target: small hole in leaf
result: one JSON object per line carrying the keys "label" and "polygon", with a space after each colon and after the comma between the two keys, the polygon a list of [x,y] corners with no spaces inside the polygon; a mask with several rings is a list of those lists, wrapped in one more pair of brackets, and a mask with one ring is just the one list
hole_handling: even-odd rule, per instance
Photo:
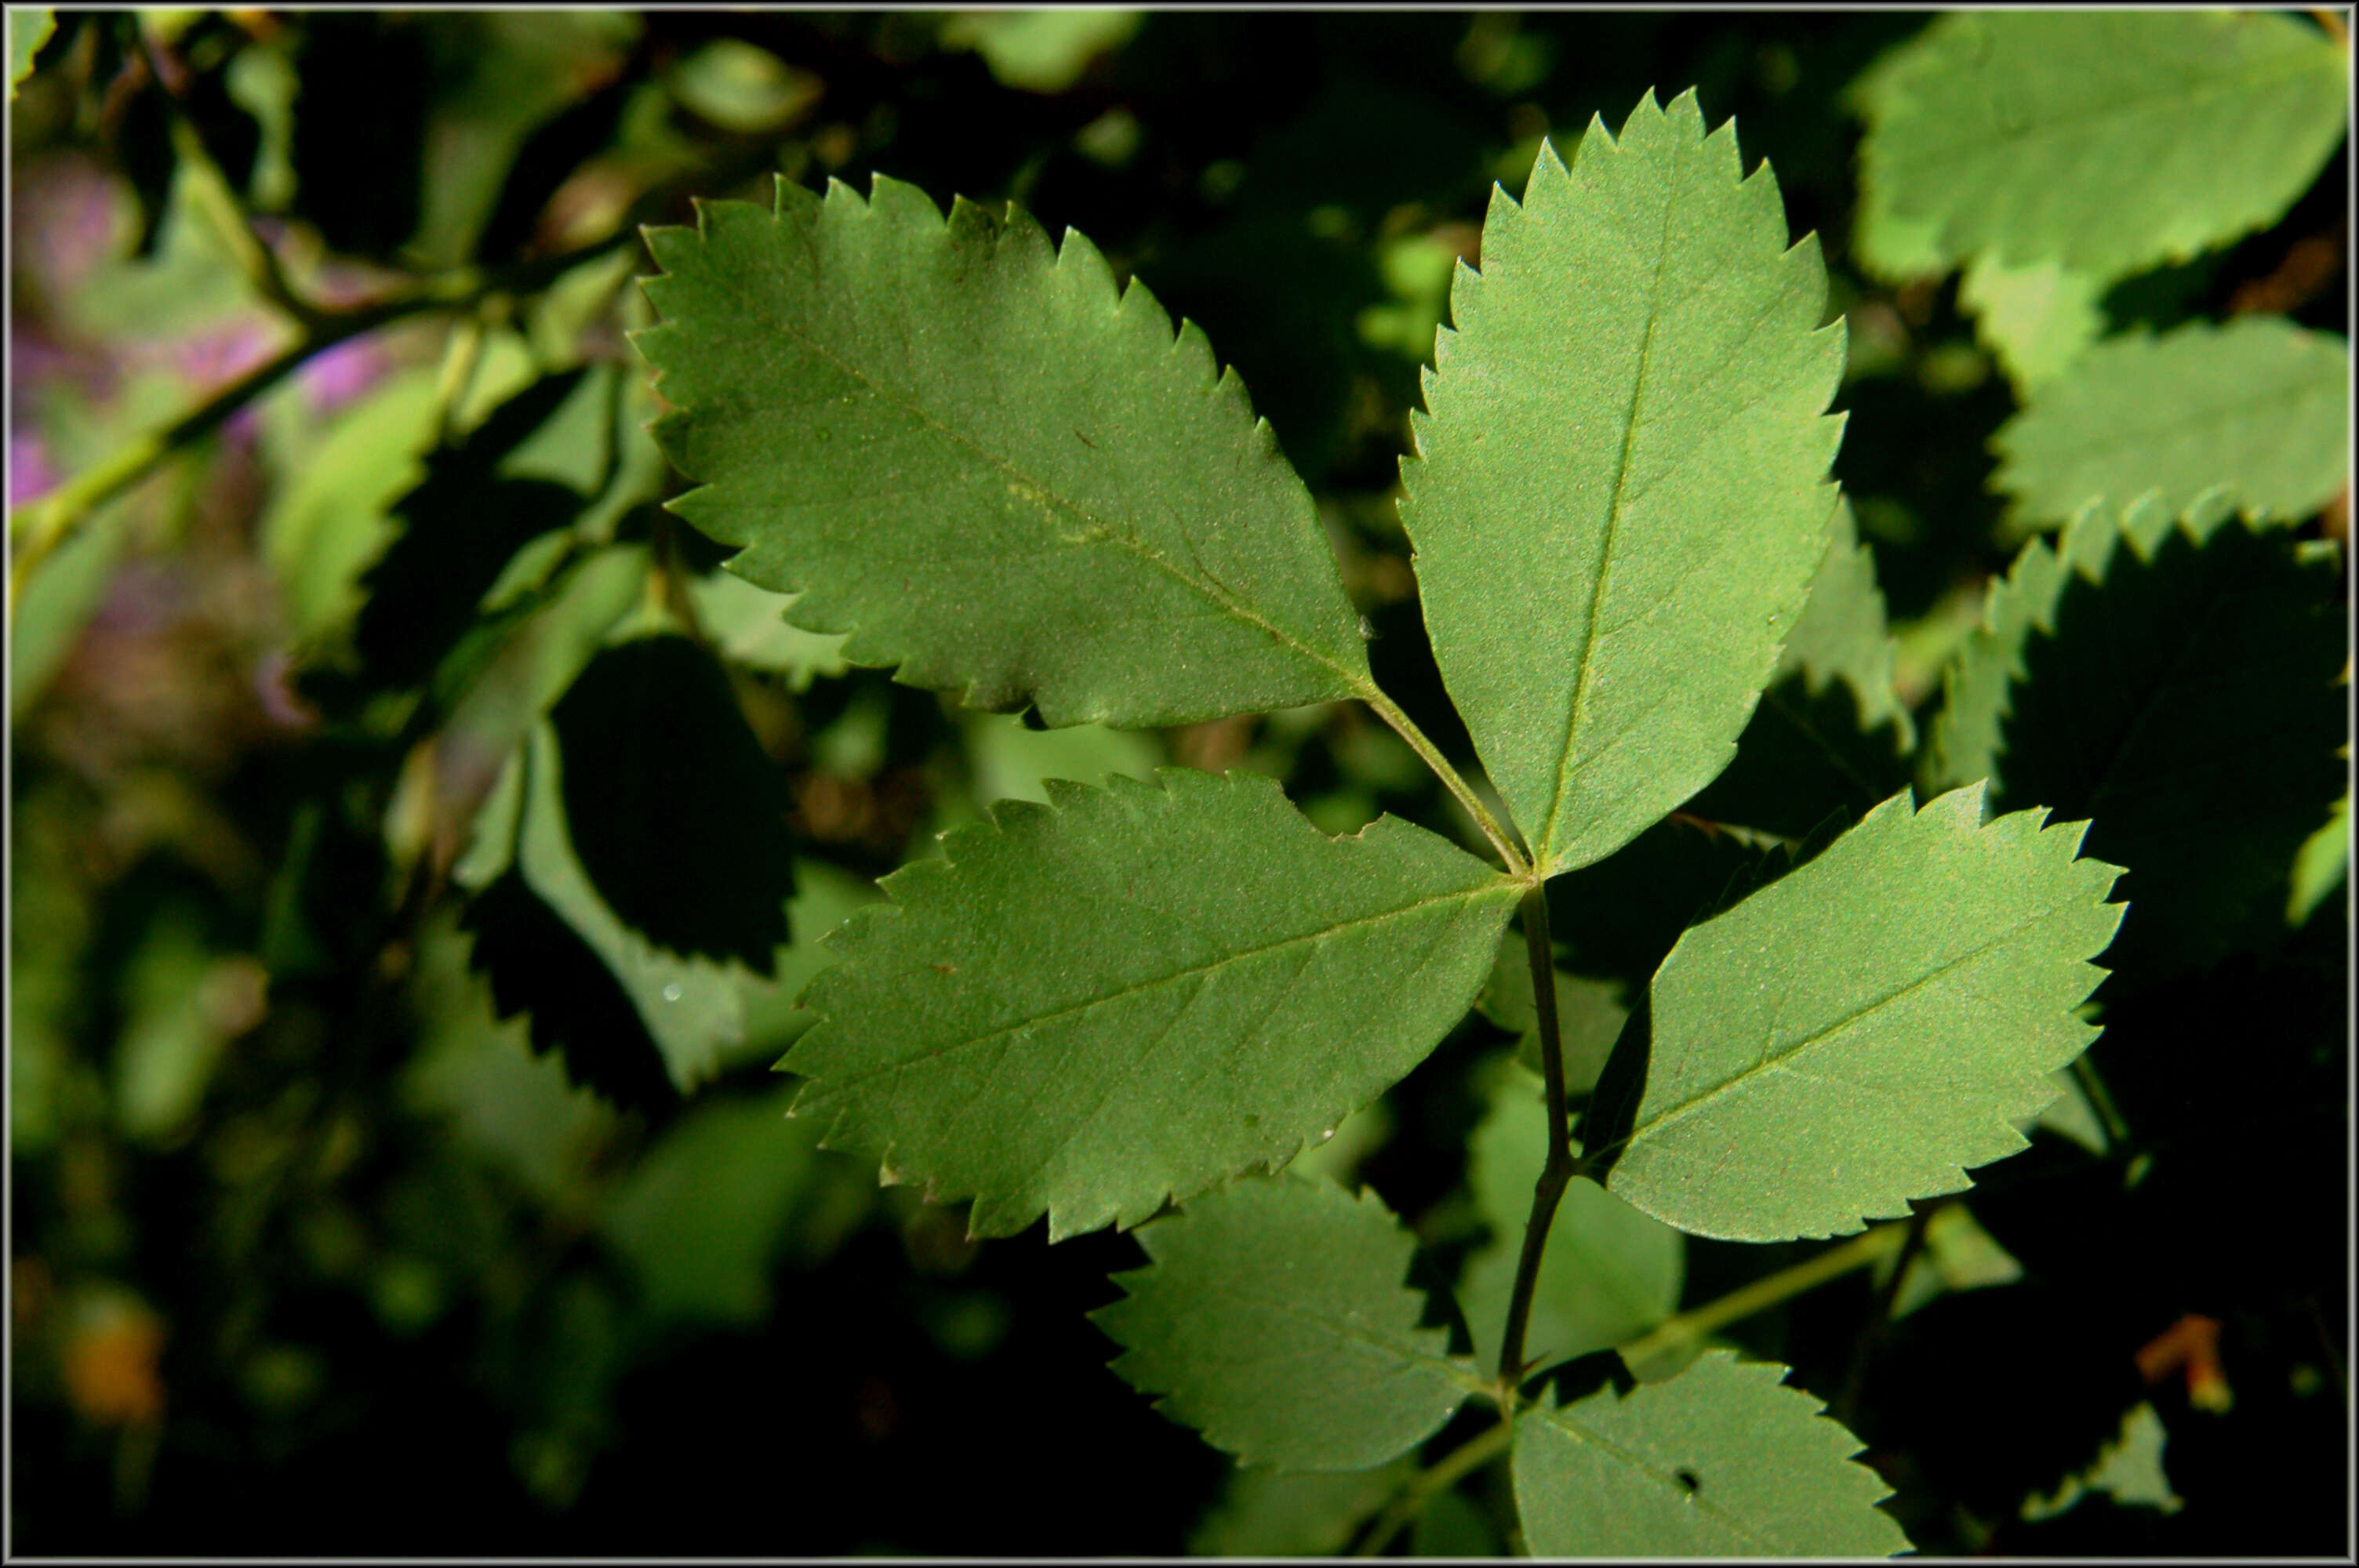
{"label": "small hole in leaf", "polygon": [[1675,1477],[1686,1492],[1691,1497],[1700,1492],[1701,1484],[1700,1475],[1690,1467],[1681,1466],[1675,1471]]}

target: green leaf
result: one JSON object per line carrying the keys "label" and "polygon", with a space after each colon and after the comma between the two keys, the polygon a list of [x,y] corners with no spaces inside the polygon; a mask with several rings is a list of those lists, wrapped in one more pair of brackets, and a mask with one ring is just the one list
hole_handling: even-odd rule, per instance
{"label": "green leaf", "polygon": [[2156,538],[2130,530],[2098,570],[2065,573],[2048,626],[2034,625],[2006,697],[1993,797],[2011,806],[2040,801],[2064,816],[2089,817],[2088,852],[2129,869],[2123,889],[2132,907],[2110,961],[2125,983],[2180,975],[2282,937],[2293,861],[2344,787],[2348,766],[2336,752],[2349,739],[2345,612],[2332,562],[2304,563],[2297,542],[2281,530],[2223,524],[2204,535],[2176,527]]}
{"label": "green leaf", "polygon": [[1614,139],[1598,123],[1583,136],[1570,171],[1544,146],[1520,205],[1495,189],[1484,234],[1483,272],[1461,269],[1425,393],[1430,412],[1411,416],[1418,455],[1403,461],[1401,516],[1415,544],[1425,619],[1441,672],[1489,773],[1548,875],[1597,861],[1701,788],[1726,766],[1825,553],[1834,492],[1825,477],[1843,424],[1822,414],[1843,367],[1843,329],[1820,326],[1828,285],[1814,237],[1789,248],[1777,186],[1765,166],[1743,179],[1733,124],[1708,136],[1691,92],[1659,110],[1649,95]]}
{"label": "green leaf", "polygon": [[1999,361],[2020,395],[2027,395],[2060,375],[2105,330],[2106,318],[2101,304],[2104,282],[2048,261],[2010,267],[1998,264],[1986,252],[1968,264],[1958,292],[1961,304],[1975,315],[1977,336]]}
{"label": "green leaf", "polygon": [[807,632],[783,618],[794,597],[768,592],[729,572],[717,571],[690,580],[688,592],[701,624],[719,653],[734,663],[783,676],[790,691],[806,692],[815,679],[842,676],[850,667],[842,656],[842,637]]}
{"label": "green leaf", "polygon": [[1687,818],[1670,818],[1656,825],[1606,860],[1548,884],[1551,931],[1566,950],[1561,965],[1572,974],[1619,980],[1625,1000],[1641,993],[1684,929],[1717,908],[1725,889],[1760,859],[1760,851],[1735,834]]}
{"label": "green leaf", "polygon": [[362,690],[406,687],[422,684],[475,622],[479,607],[517,552],[533,540],[571,524],[586,503],[582,493],[546,478],[509,473],[506,465],[569,400],[582,378],[578,372],[540,379],[503,404],[462,442],[429,455],[420,479],[393,508],[400,531],[360,581],[366,599],[353,631]]}
{"label": "green leaf", "polygon": [[[2025,545],[2005,577],[1990,582],[1980,621],[1943,673],[1944,704],[1930,728],[1924,774],[1930,787],[1943,788],[1990,778],[1997,771],[2001,728],[2007,713],[2011,683],[2021,677],[2023,651],[2035,628],[2051,625],[2056,603],[2072,567],[2099,574],[2129,522],[2097,502],[2082,508],[2053,546],[2038,538]],[[2200,512],[2190,514],[2191,525],[2206,529],[2225,519],[2230,505],[2223,494],[2213,493]],[[2168,526],[2168,515],[2155,498],[2132,509],[2142,532]]]}
{"label": "green leaf", "polygon": [[2110,280],[2193,254],[2276,222],[2310,184],[2343,135],[2349,80],[2343,49],[2315,27],[2279,15],[2187,12],[1972,12],[1941,16],[1861,97],[1872,124],[1861,149],[1862,178],[1902,222],[1934,225],[1937,249],[1951,263],[1985,252],[2008,267],[2054,261],[2086,276]]}
{"label": "green leaf", "polygon": [[1232,1472],[1218,1501],[1206,1514],[1189,1540],[1189,1551],[1192,1555],[1258,1557],[1340,1555],[1359,1525],[1384,1505],[1415,1472],[1415,1465],[1405,1460],[1373,1469],[1324,1474],[1297,1474],[1243,1465]]}
{"label": "green leaf", "polygon": [[2328,821],[2305,840],[2296,857],[2286,914],[2288,925],[2303,925],[2321,903],[2347,878],[2353,833],[2350,795],[2347,789],[2333,804]]}
{"label": "green leaf", "polygon": [[1208,1442],[1253,1464],[1318,1472],[1367,1469],[1403,1454],[1440,1429],[1482,1379],[1447,1356],[1447,1329],[1419,1327],[1425,1299],[1405,1283],[1416,1241],[1371,1192],[1354,1197],[1332,1184],[1285,1176],[1238,1183],[1137,1232],[1150,1266],[1114,1276],[1126,1296],[1090,1315],[1125,1351],[1112,1367],[1169,1417],[1198,1429]]}
{"label": "green leaf", "polygon": [[309,638],[344,622],[360,607],[356,583],[365,567],[383,551],[395,528],[388,511],[421,477],[420,463],[433,439],[437,411],[436,373],[428,366],[397,373],[339,416],[272,489],[259,527],[263,554],[275,573],[293,638]]}
{"label": "green leaf", "polygon": [[1047,781],[1053,778],[1096,783],[1116,773],[1147,783],[1167,761],[1166,749],[1156,737],[1094,725],[1080,725],[1050,730],[1032,730],[1013,715],[973,715],[964,724],[974,802],[979,808],[1004,798],[1047,802]]}
{"label": "green leaf", "polygon": [[823,1260],[873,1206],[873,1190],[820,1153],[810,1131],[786,1118],[787,1092],[702,1105],[669,1128],[607,1201],[599,1225],[608,1241],[633,1267],[646,1310],[654,1317],[756,1327],[771,1308],[773,1272],[789,1255],[805,1263]]}
{"label": "green leaf", "polygon": [[56,22],[53,8],[8,6],[5,17],[8,56],[8,98],[13,102],[22,82],[31,74],[36,58],[55,30]]}
{"label": "green leaf", "polygon": [[1816,858],[1681,936],[1651,987],[1652,1045],[1632,1130],[1606,1183],[1612,1192],[1689,1233],[1739,1241],[1850,1234],[1870,1219],[1905,1214],[1908,1201],[1967,1187],[1965,1170],[2021,1151],[2027,1142],[2017,1128],[2055,1098],[2045,1075],[2076,1056],[2098,1032],[2074,1013],[2104,974],[2089,961],[2110,943],[2124,910],[2104,901],[2118,870],[2075,857],[2086,824],[2043,826],[2045,811],[2021,811],[1981,826],[1982,789],[1956,790],[1914,811],[1907,791],[1884,803]]}
{"label": "green leaf", "polygon": [[842,654],[853,664],[899,665],[898,678],[992,709],[1034,701],[1050,726],[1093,720],[1133,726],[1180,723],[1358,695],[1373,689],[1361,637],[1311,502],[1232,375],[1219,377],[1202,333],[1183,324],[1175,346],[1168,316],[1141,285],[1118,289],[1104,258],[1078,232],[1056,248],[1028,214],[956,202],[947,223],[919,189],[878,176],[867,202],[839,183],[821,200],[781,180],[773,211],[734,201],[702,206],[700,228],[651,231],[647,243],[665,273],[646,285],[666,321],[636,335],[674,409],[654,427],[667,455],[701,487],[671,504],[702,532],[744,549],[731,566],[760,587],[801,595],[787,613],[810,631],[850,633]]}
{"label": "green leaf", "polygon": [[2215,486],[2234,490],[2248,515],[2296,522],[2311,514],[2348,482],[2349,351],[2344,339],[2297,327],[2281,318],[2247,314],[2221,326],[2193,321],[2158,338],[2135,332],[2093,347],[2064,376],[2044,386],[1992,439],[2003,460],[1993,482],[2014,497],[2010,515],[2023,523],[2053,526],[2093,497],[2122,503],[2158,492],[2166,509],[2181,511]]}
{"label": "green leaf", "polygon": [[712,1075],[724,1052],[745,1036],[740,968],[664,952],[621,921],[601,897],[577,856],[565,818],[561,755],[554,730],[545,723],[535,730],[528,752],[514,867],[471,903],[465,924],[478,933],[473,963],[491,975],[500,1017],[529,1010],[536,1050],[562,1047],[573,1078],[626,1102],[690,1090]]}
{"label": "green leaf", "polygon": [[[1585,1093],[1593,1087],[1627,1018],[1618,983],[1570,974],[1560,968],[1554,971],[1559,1032],[1569,1093]],[[1518,1036],[1516,1057],[1534,1072],[1540,1071],[1537,1008],[1527,951],[1520,938],[1503,942],[1491,976],[1475,1005],[1493,1023]]]}
{"label": "green leaf", "polygon": [[1106,790],[1050,780],[1048,806],[1009,802],[943,839],[943,857],[913,862],[883,881],[893,902],[857,915],[833,940],[840,962],[812,983],[804,1003],[824,1018],[785,1059],[788,1069],[813,1077],[796,1110],[825,1120],[829,1143],[882,1157],[886,1181],[920,1181],[935,1200],[976,1199],[969,1227],[979,1238],[1016,1233],[1046,1211],[1052,1240],[1112,1223],[1128,1227],[1247,1169],[1280,1165],[1407,1074],[1468,1009],[1518,895],[1516,884],[1434,835],[1389,816],[1340,840],[1319,833],[1268,779],[1168,769],[1155,786],[1116,776]]}
{"label": "green leaf", "polygon": [[[1625,1343],[1665,1319],[1677,1308],[1683,1276],[1684,1246],[1680,1232],[1648,1217],[1586,1178],[1575,1178],[1567,1187],[1550,1230],[1528,1318],[1527,1354],[1551,1363]],[[1525,1227],[1547,1154],[1548,1136],[1542,1081],[1519,1065],[1502,1059],[1494,1074],[1488,1112],[1471,1141],[1469,1172],[1477,1208],[1491,1228],[1491,1239],[1466,1262],[1459,1296],[1481,1367],[1495,1366]]]}
{"label": "green leaf", "polygon": [[773,1063],[818,1020],[800,1004],[801,994],[814,977],[835,961],[822,938],[879,896],[873,882],[824,860],[798,860],[795,865],[796,893],[787,906],[792,942],[776,951],[772,979],[747,977],[745,1046],[724,1057],[724,1067],[755,1057],[768,1057]]}
{"label": "green leaf", "polygon": [[994,78],[1006,86],[1039,93],[1060,93],[1077,83],[1095,58],[1124,44],[1137,29],[1143,16],[1138,11],[1055,7],[1050,9],[996,13],[968,12],[952,16],[942,28],[941,42],[950,49],[974,49],[983,54]]}
{"label": "green leaf", "polygon": [[1832,541],[1778,665],[1777,680],[1764,695],[1738,742],[1734,763],[1684,807],[1703,819],[1735,823],[1788,838],[1802,838],[1840,808],[1854,819],[1908,781],[1907,756],[1915,747],[1915,726],[1894,685],[1895,650],[1870,549],[1859,541],[1849,504],[1839,502],[1832,523]]}
{"label": "green leaf", "polygon": [[785,905],[793,892],[793,842],[786,825],[787,783],[748,726],[723,670],[709,652],[683,635],[638,637],[603,650],[584,669],[550,715],[565,762],[564,811],[571,839],[592,886],[622,922],[661,948],[741,962],[756,972],[770,973],[775,950],[788,939]]}
{"label": "green leaf", "polygon": [[1567,1406],[1532,1408],[1516,1420],[1513,1466],[1515,1494],[1527,1544],[1535,1556],[1887,1556],[1910,1549],[1899,1528],[1875,1505],[1890,1492],[1875,1472],[1853,1460],[1861,1444],[1807,1393],[1782,1385],[1788,1368],[1739,1361],[1732,1352],[1714,1349],[1667,1381],[1639,1385],[1625,1397],[1608,1389]]}

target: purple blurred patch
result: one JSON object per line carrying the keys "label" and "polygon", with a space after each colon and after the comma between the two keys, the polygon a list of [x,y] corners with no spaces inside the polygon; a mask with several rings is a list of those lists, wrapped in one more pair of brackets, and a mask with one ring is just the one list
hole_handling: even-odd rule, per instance
{"label": "purple blurred patch", "polygon": [[308,361],[298,373],[301,385],[314,410],[325,414],[357,400],[377,384],[391,367],[391,359],[373,338],[354,339],[329,349]]}
{"label": "purple blurred patch", "polygon": [[61,478],[49,462],[45,447],[38,432],[18,428],[10,434],[7,460],[7,504],[13,508],[37,499],[55,487]]}

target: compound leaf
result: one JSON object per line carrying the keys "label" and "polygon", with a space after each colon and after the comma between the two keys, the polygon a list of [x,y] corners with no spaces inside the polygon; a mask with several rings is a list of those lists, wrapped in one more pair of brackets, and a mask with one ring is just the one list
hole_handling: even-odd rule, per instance
{"label": "compound leaf", "polygon": [[669,458],[702,486],[672,504],[701,531],[741,549],[730,567],[762,588],[799,595],[787,615],[810,632],[849,633],[842,657],[991,709],[1035,701],[1048,724],[1169,725],[1347,697],[1373,689],[1359,629],[1309,494],[1192,325],[1179,331],[1142,285],[1118,288],[1105,259],[1078,232],[1056,247],[1028,214],[956,202],[947,222],[919,189],[878,176],[867,201],[839,183],[821,200],[781,179],[773,210],[734,201],[704,205],[698,228],[651,231],[647,243],[665,273],[646,285],[666,321],[636,335],[673,408],[653,427]]}
{"label": "compound leaf", "polygon": [[2002,804],[2042,803],[2067,816],[2089,818],[2088,852],[2129,869],[2123,889],[2133,908],[2109,961],[2127,983],[2205,968],[2238,949],[2262,946],[2283,933],[2293,861],[2343,787],[2347,765],[2335,752],[2349,739],[2344,615],[2332,562],[2306,562],[2287,533],[2230,524],[2206,532],[2174,526],[2155,538],[2131,529],[2094,570],[2065,572],[2050,615],[2032,628],[2008,692],[1992,790]]}
{"label": "compound leaf", "polygon": [[1872,122],[1862,149],[1862,180],[1901,224],[1930,229],[1933,249],[1950,265],[1984,252],[2010,267],[2049,262],[2107,281],[2195,254],[2274,222],[2307,188],[2343,135],[2349,84],[2344,50],[2316,27],[2278,15],[2186,12],[1970,12],[1941,16],[1856,95]]}
{"label": "compound leaf", "polygon": [[1439,1430],[1482,1379],[1471,1368],[1447,1358],[1447,1329],[1419,1326],[1426,1300],[1405,1282],[1416,1241],[1371,1192],[1354,1197],[1331,1184],[1285,1176],[1238,1183],[1137,1232],[1151,1265],[1114,1277],[1127,1295],[1090,1315],[1125,1349],[1112,1367],[1133,1386],[1159,1398],[1157,1408],[1248,1463],[1313,1472],[1363,1470],[1397,1457]]}
{"label": "compound leaf", "polygon": [[2023,523],[2053,526],[2095,496],[2125,502],[2158,492],[2166,510],[2183,510],[2207,491],[2224,486],[2235,492],[2249,515],[2291,521],[2308,517],[2348,482],[2349,346],[2340,336],[2304,330],[2278,317],[2247,315],[2220,326],[2193,321],[2158,338],[2132,333],[2096,344],[1997,432],[1991,443],[2003,460],[1993,482],[2013,497],[2012,515]]}
{"label": "compound leaf", "polygon": [[884,881],[893,902],[861,913],[831,940],[842,957],[805,992],[804,1005],[822,1017],[783,1063],[810,1078],[796,1110],[829,1119],[828,1143],[881,1157],[886,1181],[920,1180],[937,1200],[974,1197],[973,1235],[1013,1235],[1046,1211],[1054,1239],[1112,1223],[1128,1227],[1249,1168],[1278,1166],[1408,1073],[1465,1011],[1491,966],[1517,885],[1431,833],[1388,816],[1345,838],[1328,838],[1297,811],[1272,780],[1170,768],[1153,785],[1116,776],[1105,789],[1049,780],[1049,804],[1001,803],[985,822],[949,833],[940,858],[914,862]]}
{"label": "compound leaf", "polygon": [[1568,169],[1544,144],[1520,205],[1495,189],[1484,236],[1483,271],[1461,268],[1425,393],[1430,412],[1412,416],[1418,455],[1403,462],[1402,517],[1415,543],[1424,613],[1439,665],[1488,770],[1546,873],[1570,871],[1603,858],[1725,768],[1823,557],[1835,492],[1825,478],[1843,423],[1823,414],[1845,360],[1842,326],[1821,326],[1827,277],[1814,237],[1788,248],[1782,203],[1767,165],[1743,178],[1733,123],[1709,135],[1691,92],[1659,109],[1650,96],[1631,114],[1619,142],[1593,123]]}
{"label": "compound leaf", "polygon": [[[1624,1344],[1669,1316],[1678,1306],[1684,1269],[1684,1242],[1679,1231],[1640,1212],[1584,1177],[1567,1186],[1549,1234],[1528,1318],[1527,1354],[1553,1362]],[[1466,1263],[1459,1297],[1481,1366],[1495,1366],[1533,1191],[1546,1160],[1548,1134],[1541,1080],[1517,1064],[1502,1061],[1492,1086],[1490,1108],[1470,1144],[1470,1183],[1478,1209],[1491,1228],[1491,1238]]]}
{"label": "compound leaf", "polygon": [[1903,790],[1807,862],[1680,937],[1651,986],[1652,1046],[1631,1130],[1607,1181],[1611,1192],[1690,1233],[1733,1240],[1771,1240],[1859,1231],[1864,1219],[1905,1214],[1908,1201],[1969,1186],[1964,1171],[2027,1147],[2015,1124],[2031,1119],[2056,1096],[2045,1075],[2078,1055],[2098,1031],[2074,1015],[2104,973],[2089,962],[2110,943],[2124,910],[2104,901],[2118,869],[2076,856],[2086,824],[2043,826],[2045,811],[2021,811],[1981,825],[1982,788],[1951,791],[1917,811]]}
{"label": "compound leaf", "polygon": [[1665,1382],[1638,1385],[1625,1397],[1607,1388],[1571,1404],[1552,1407],[1546,1400],[1516,1419],[1513,1463],[1515,1497],[1527,1546],[1540,1557],[1772,1556],[1887,1556],[1910,1549],[1899,1528],[1875,1505],[1890,1492],[1875,1472],[1853,1460],[1861,1444],[1809,1394],[1782,1385],[1788,1368],[1740,1361],[1726,1350],[1712,1350]]}

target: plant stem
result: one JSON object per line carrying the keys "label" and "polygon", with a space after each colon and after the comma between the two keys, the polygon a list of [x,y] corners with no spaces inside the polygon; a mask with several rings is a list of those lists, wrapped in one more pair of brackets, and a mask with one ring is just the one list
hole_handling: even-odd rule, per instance
{"label": "plant stem", "polygon": [[1460,1446],[1438,1463],[1408,1480],[1354,1550],[1354,1556],[1370,1557],[1380,1555],[1403,1529],[1409,1525],[1435,1498],[1452,1487],[1459,1480],[1495,1461],[1509,1450],[1513,1437],[1512,1419],[1506,1419]]}
{"label": "plant stem", "polygon": [[2115,1106],[2105,1084],[2084,1051],[2071,1063],[2071,1074],[2097,1117],[2111,1146],[2117,1147],[2131,1142],[2131,1132]]}
{"label": "plant stem", "polygon": [[1404,739],[1462,806],[1505,862],[1510,875],[1521,881],[1531,881],[1531,867],[1503,827],[1474,794],[1471,786],[1407,715],[1392,699],[1372,682],[1358,693],[1373,710]]}
{"label": "plant stem", "polygon": [[1854,1339],[1841,1389],[1829,1411],[1846,1429],[1853,1426],[1864,1390],[1868,1366],[1889,1329],[1897,1298],[1925,1243],[1931,1208],[1914,1213],[1889,1275],[1876,1293],[1869,1317]]}
{"label": "plant stem", "polygon": [[1544,1098],[1548,1125],[1548,1159],[1536,1184],[1509,1303],[1497,1373],[1503,1390],[1502,1405],[1512,1409],[1512,1389],[1521,1377],[1524,1345],[1539,1268],[1555,1214],[1576,1167],[1571,1147],[1565,1076],[1554,979],[1554,961],[1544,885],[1534,883],[1522,900],[1521,920],[1534,994],[1538,1036],[1545,1082]]}
{"label": "plant stem", "polygon": [[1897,1251],[1904,1244],[1913,1221],[1898,1221],[1877,1227],[1858,1237],[1704,1304],[1671,1317],[1643,1336],[1618,1348],[1625,1364],[1635,1371],[1641,1364],[1704,1337],[1717,1330]]}

